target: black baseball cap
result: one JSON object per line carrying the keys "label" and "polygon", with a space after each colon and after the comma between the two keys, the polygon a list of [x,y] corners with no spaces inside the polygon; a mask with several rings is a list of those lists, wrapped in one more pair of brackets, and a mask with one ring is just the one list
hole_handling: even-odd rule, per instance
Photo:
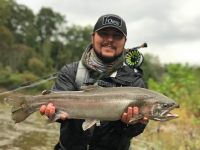
{"label": "black baseball cap", "polygon": [[99,31],[100,30],[104,28],[110,27],[115,28],[119,30],[121,32],[126,36],[127,36],[127,30],[125,21],[119,16],[117,15],[111,14],[107,14],[102,16],[97,20],[97,21],[94,27],[93,32]]}

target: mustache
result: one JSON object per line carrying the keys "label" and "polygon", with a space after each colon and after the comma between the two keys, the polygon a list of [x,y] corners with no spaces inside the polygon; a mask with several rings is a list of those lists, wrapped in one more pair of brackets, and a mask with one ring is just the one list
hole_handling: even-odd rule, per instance
{"label": "mustache", "polygon": [[115,46],[111,43],[104,43],[100,46],[107,47],[105,46],[111,47],[111,48],[116,50],[116,46]]}

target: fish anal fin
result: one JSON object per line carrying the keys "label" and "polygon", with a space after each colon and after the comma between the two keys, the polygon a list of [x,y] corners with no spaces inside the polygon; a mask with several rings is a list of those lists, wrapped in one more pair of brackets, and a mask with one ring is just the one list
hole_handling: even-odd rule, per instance
{"label": "fish anal fin", "polygon": [[82,127],[84,131],[90,128],[96,124],[98,125],[96,126],[100,126],[100,121],[98,120],[93,119],[95,120],[85,120],[82,125]]}

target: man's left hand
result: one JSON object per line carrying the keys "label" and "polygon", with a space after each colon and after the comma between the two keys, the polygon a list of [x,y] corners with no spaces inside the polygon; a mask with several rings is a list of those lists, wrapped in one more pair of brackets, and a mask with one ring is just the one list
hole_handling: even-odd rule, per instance
{"label": "man's left hand", "polygon": [[[124,112],[122,116],[121,121],[127,124],[133,124],[130,122],[131,118],[135,118],[133,117],[139,114],[139,108],[137,107],[128,107],[128,108],[127,112]],[[148,118],[146,117],[143,118],[138,121],[139,122],[145,124],[149,123],[148,122]]]}

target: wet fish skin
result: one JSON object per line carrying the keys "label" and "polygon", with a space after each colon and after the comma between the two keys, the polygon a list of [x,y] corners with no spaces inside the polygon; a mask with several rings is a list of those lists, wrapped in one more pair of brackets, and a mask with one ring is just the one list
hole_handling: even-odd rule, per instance
{"label": "wet fish skin", "polygon": [[31,114],[40,109],[41,105],[45,105],[51,102],[54,104],[57,110],[57,113],[54,119],[55,120],[59,117],[59,113],[62,111],[69,113],[69,118],[80,119],[92,120],[111,121],[120,120],[122,113],[126,111],[129,106],[135,106],[139,107],[139,114],[130,120],[133,122],[136,122],[145,116],[152,120],[159,121],[167,121],[178,117],[179,116],[170,113],[171,110],[180,106],[176,102],[160,93],[150,90],[142,88],[136,87],[113,87],[105,88],[92,86],[86,88],[82,91],[67,91],[57,92],[46,95],[38,95],[34,96],[28,95],[22,96],[18,96],[7,98],[6,102],[12,105],[12,118],[16,124],[24,120]]}

